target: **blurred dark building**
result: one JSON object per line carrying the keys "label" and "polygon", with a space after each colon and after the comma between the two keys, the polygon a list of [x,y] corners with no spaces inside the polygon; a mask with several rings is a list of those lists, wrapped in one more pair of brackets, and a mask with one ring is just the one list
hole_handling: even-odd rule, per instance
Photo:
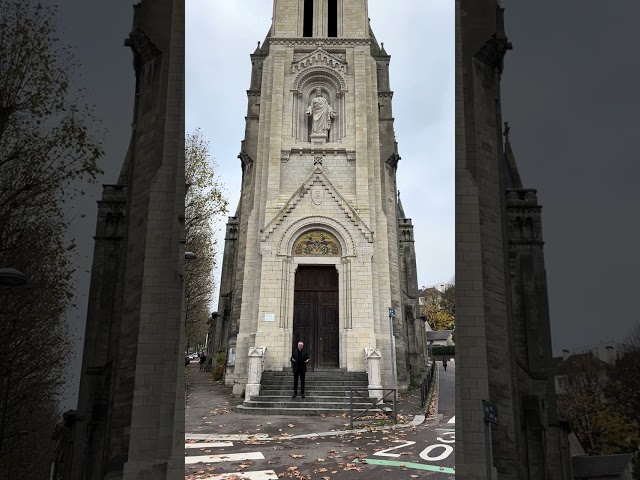
{"label": "blurred dark building", "polygon": [[[500,85],[504,56],[511,47],[507,39],[503,23],[503,11],[496,0],[456,0],[456,350],[456,474],[466,480],[487,479],[487,453],[489,453],[493,480],[567,480],[572,478],[567,427],[557,416],[556,407],[540,206],[534,189],[525,188],[520,178],[501,114]],[[497,405],[498,424],[491,426],[490,449],[486,447],[483,399]]]}

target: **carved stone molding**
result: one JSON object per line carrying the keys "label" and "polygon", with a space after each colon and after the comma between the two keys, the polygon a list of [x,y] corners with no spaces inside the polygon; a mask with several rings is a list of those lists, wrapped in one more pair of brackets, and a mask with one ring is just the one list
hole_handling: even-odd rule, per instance
{"label": "carved stone molding", "polygon": [[356,152],[354,151],[348,151],[346,152],[347,156],[347,161],[350,163],[355,163],[356,161]]}
{"label": "carved stone molding", "polygon": [[162,51],[156,46],[148,35],[141,30],[138,29],[130,34],[129,37],[125,40],[124,44],[132,49],[138,60],[143,64],[161,55]]}
{"label": "carved stone molding", "polygon": [[397,166],[398,162],[401,158],[398,153],[394,152],[385,162],[387,166],[393,169],[394,171],[397,170]]}
{"label": "carved stone molding", "polygon": [[381,98],[392,98],[394,92],[392,91],[379,91],[378,93],[378,97]]}
{"label": "carved stone molding", "polygon": [[291,69],[291,73],[297,73],[308,69],[314,67],[322,66],[331,68],[343,75],[347,75],[347,65],[345,60],[336,55],[332,54],[321,48],[319,48],[312,52],[303,54],[300,58],[296,58],[294,54],[294,61]]}
{"label": "carved stone molding", "polygon": [[247,90],[247,96],[250,97],[260,97],[261,95],[261,91],[259,90]]}
{"label": "carved stone molding", "polygon": [[253,164],[253,160],[245,151],[241,151],[238,157],[241,161],[242,167],[243,172],[244,172],[246,168],[251,166]]}
{"label": "carved stone molding", "polygon": [[288,162],[290,158],[290,151],[287,151],[283,150],[282,152],[281,150],[281,162],[284,163]]}
{"label": "carved stone molding", "polygon": [[317,38],[310,37],[306,38],[294,37],[270,37],[269,42],[274,45],[282,45],[296,47],[326,47],[324,46],[342,47],[367,46],[371,44],[371,39],[367,38],[324,38],[319,42]]}

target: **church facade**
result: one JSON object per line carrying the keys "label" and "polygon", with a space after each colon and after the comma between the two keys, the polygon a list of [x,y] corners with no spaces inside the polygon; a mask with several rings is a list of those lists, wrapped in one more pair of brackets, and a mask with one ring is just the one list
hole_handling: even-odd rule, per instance
{"label": "church facade", "polygon": [[[390,388],[393,361],[399,389],[407,386],[412,378],[419,378],[427,363],[423,323],[417,316],[417,276],[411,219],[406,219],[397,194],[396,172],[400,158],[395,141],[389,80],[389,56],[377,42],[369,26],[367,0],[275,0],[272,25],[265,40],[250,57],[252,66],[245,135],[239,156],[243,175],[241,197],[236,213],[227,223],[218,309],[212,320],[209,354],[225,353],[225,381],[237,395],[258,393],[260,372],[289,370],[292,347],[302,339],[310,355],[309,370],[368,371],[370,385]],[[389,308],[396,310],[392,322],[393,350],[391,345]]]}

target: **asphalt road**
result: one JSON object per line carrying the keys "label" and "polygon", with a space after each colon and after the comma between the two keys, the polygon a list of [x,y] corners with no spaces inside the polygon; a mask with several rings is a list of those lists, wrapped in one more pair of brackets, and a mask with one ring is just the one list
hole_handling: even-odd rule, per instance
{"label": "asphalt road", "polygon": [[371,427],[365,432],[339,436],[262,440],[237,440],[230,436],[189,441],[199,443],[185,450],[187,463],[186,468],[186,479],[267,480],[282,478],[294,478],[312,480],[348,480],[371,479],[399,480],[418,478],[428,478],[436,480],[455,479],[455,424],[447,423],[450,419],[444,418],[440,425],[425,424],[420,426],[389,430],[381,430],[377,427]]}

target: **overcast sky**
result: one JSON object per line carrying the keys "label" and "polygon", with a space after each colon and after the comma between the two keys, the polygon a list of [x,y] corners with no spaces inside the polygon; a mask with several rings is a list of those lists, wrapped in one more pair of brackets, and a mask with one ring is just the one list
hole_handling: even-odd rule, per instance
{"label": "overcast sky", "polygon": [[[390,74],[396,135],[402,159],[398,165],[397,182],[406,215],[413,219],[415,231],[419,286],[428,285],[450,280],[454,273],[454,26],[453,18],[454,4],[451,0],[431,0],[426,2],[369,0],[369,14],[374,33],[391,57]],[[270,27],[273,2],[268,0],[189,0],[186,5],[186,128],[189,133],[199,127],[210,144],[230,200],[230,215],[235,212],[239,198],[241,178],[240,162],[237,158],[244,135],[247,104],[246,91],[249,87],[251,70],[250,55],[265,37]],[[217,238],[222,245],[225,219]]]}
{"label": "overcast sky", "polygon": [[507,53],[502,87],[504,120],[510,123],[512,144],[525,186],[538,189],[538,198],[543,207],[543,226],[554,352],[558,355],[562,349],[597,343],[602,340],[621,340],[640,319],[637,306],[640,265],[639,243],[640,237],[640,190],[637,185],[640,172],[638,137],[640,133],[640,56],[638,52],[640,37],[636,22],[640,16],[640,2],[633,0],[608,1],[588,0],[565,2],[542,0],[531,2],[504,0],[506,32],[515,49]]}

